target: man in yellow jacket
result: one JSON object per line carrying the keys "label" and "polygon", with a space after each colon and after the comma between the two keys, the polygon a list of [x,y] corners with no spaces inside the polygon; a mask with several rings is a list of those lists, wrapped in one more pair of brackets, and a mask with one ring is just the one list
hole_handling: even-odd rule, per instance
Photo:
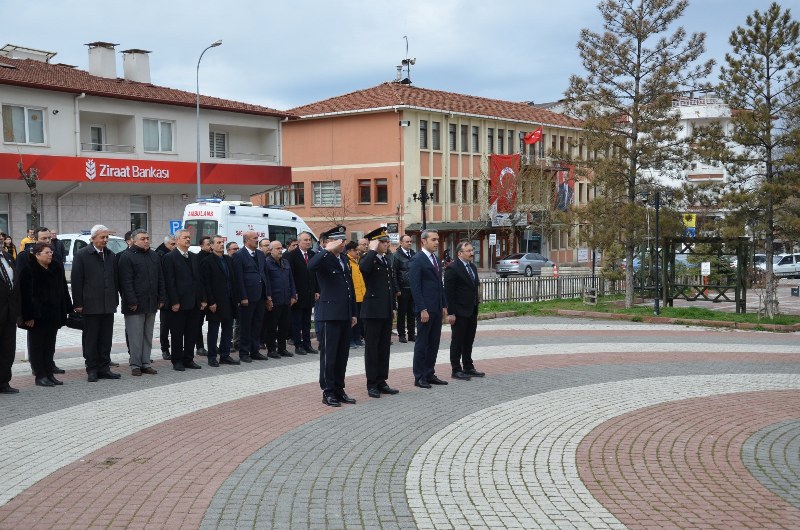
{"label": "man in yellow jacket", "polygon": [[[346,253],[349,260],[350,268],[355,292],[356,304],[356,314],[360,315],[361,307],[366,289],[363,277],[359,267],[359,262],[361,255],[359,244],[354,241],[349,241],[345,247]],[[350,348],[364,347],[363,334],[363,327],[359,320],[356,325],[351,328],[351,341]]]}

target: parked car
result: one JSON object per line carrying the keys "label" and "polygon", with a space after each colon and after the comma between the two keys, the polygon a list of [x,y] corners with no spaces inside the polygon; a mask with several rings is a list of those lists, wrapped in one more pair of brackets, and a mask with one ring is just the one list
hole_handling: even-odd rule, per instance
{"label": "parked car", "polygon": [[[58,237],[63,246],[65,257],[65,262],[64,266],[67,281],[71,280],[72,259],[77,251],[91,244],[90,234],[88,230],[81,233],[75,233],[59,234]],[[109,236],[108,249],[116,254],[123,250],[127,247],[123,238],[116,236]]]}
{"label": "parked car", "polygon": [[[793,254],[781,254],[773,256],[773,274],[778,277],[795,278],[800,278],[800,253]],[[757,265],[760,270],[766,270],[766,262]]]}
{"label": "parked car", "polygon": [[501,277],[516,274],[528,276],[540,275],[542,267],[551,267],[556,264],[538,253],[516,253],[503,258],[496,264],[496,273]]}

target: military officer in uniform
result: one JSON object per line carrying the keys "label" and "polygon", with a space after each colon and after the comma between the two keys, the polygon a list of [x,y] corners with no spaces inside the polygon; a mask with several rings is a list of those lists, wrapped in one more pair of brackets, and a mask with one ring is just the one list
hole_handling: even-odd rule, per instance
{"label": "military officer in uniform", "polygon": [[343,253],[346,237],[346,230],[344,226],[338,226],[320,234],[322,249],[308,261],[308,270],[316,274],[317,287],[320,295],[315,310],[315,321],[319,323],[320,351],[320,385],[323,391],[322,403],[334,407],[340,407],[342,402],[352,404],[357,402],[346,394],[344,381],[350,346],[350,328],[357,323],[355,296],[349,264]]}
{"label": "military officer in uniform", "polygon": [[368,395],[374,398],[380,398],[382,394],[395,394],[399,392],[387,385],[389,365],[392,323],[396,308],[395,294],[397,290],[388,257],[389,238],[385,228],[381,227],[369,233],[365,236],[369,243],[369,249],[359,262],[359,267],[363,276],[366,288],[362,304],[360,317],[364,325],[366,345],[364,354]]}

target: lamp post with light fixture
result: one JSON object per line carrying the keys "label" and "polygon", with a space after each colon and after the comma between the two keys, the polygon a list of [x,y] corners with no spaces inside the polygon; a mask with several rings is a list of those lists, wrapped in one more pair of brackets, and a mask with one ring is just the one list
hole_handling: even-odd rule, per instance
{"label": "lamp post with light fixture", "polygon": [[421,202],[422,212],[422,230],[426,230],[427,226],[426,219],[426,207],[427,203],[433,200],[434,196],[433,192],[428,193],[426,187],[425,181],[422,181],[421,184],[419,194],[415,192],[412,195],[413,200]]}
{"label": "lamp post with light fixture", "polygon": [[197,181],[196,198],[200,200],[201,194],[201,164],[200,159],[201,155],[200,128],[200,103],[199,80],[199,71],[200,63],[204,55],[209,49],[220,46],[222,44],[222,40],[217,40],[204,49],[199,58],[197,63],[196,74],[196,140],[197,158],[196,177]]}

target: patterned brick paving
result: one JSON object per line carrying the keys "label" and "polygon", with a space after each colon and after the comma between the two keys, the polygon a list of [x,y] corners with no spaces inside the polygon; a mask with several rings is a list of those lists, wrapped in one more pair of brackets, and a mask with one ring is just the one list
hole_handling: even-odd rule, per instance
{"label": "patterned brick paving", "polygon": [[755,433],[744,443],[742,451],[742,460],[749,470],[758,481],[768,489],[796,508],[800,509],[800,420],[793,419],[788,421],[771,425]]}

